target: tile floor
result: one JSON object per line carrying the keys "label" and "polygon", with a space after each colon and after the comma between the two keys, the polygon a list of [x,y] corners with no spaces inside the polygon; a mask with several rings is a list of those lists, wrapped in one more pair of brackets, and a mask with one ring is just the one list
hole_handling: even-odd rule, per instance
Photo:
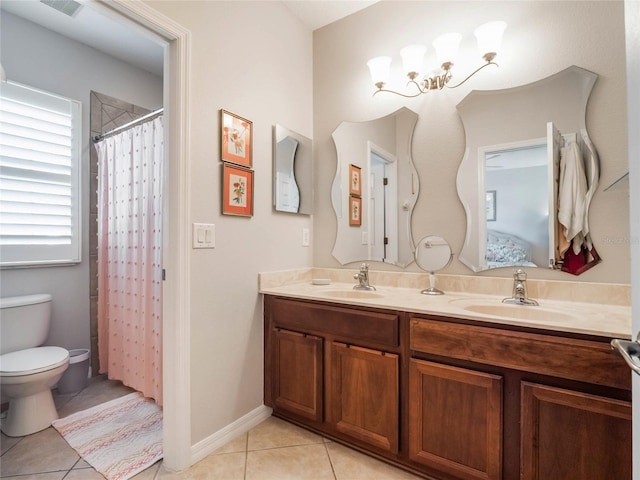
{"label": "tile floor", "polygon": [[[171,473],[159,462],[134,477],[134,480],[306,480],[415,480],[419,478],[281,420],[271,417],[238,438],[233,440],[187,470],[179,473]],[[54,428],[50,428],[29,436],[17,438],[1,435],[0,478],[26,480],[100,480],[104,478],[77,455]],[[96,376],[82,392],[70,395],[55,395],[56,403],[61,417],[119,397],[133,391],[119,383]]]}

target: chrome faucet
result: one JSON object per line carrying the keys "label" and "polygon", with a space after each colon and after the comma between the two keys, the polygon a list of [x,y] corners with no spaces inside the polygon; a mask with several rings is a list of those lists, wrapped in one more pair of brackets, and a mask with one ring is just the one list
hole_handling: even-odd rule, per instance
{"label": "chrome faucet", "polygon": [[369,273],[368,271],[369,267],[367,263],[363,263],[360,268],[359,273],[355,274],[354,277],[355,280],[358,280],[359,283],[352,288],[358,290],[362,290],[373,291],[377,289],[369,284]]}
{"label": "chrome faucet", "polygon": [[513,286],[512,297],[506,298],[502,300],[502,303],[521,305],[538,305],[538,302],[527,297],[526,286],[526,273],[521,269],[517,269],[513,275],[514,282]]}

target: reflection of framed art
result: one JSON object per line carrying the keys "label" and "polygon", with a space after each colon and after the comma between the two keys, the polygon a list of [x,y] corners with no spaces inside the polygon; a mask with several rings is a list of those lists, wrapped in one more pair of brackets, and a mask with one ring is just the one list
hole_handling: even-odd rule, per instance
{"label": "reflection of framed art", "polygon": [[230,215],[253,216],[253,171],[223,162],[222,213]]}
{"label": "reflection of framed art", "polygon": [[349,220],[349,226],[361,226],[362,208],[361,197],[350,195]]}
{"label": "reflection of framed art", "polygon": [[351,164],[349,166],[349,176],[350,182],[349,193],[352,195],[361,195],[362,188],[361,187],[361,168]]}
{"label": "reflection of framed art", "polygon": [[227,111],[221,109],[221,160],[224,162],[229,162],[250,168],[252,165],[252,122]]}
{"label": "reflection of framed art", "polygon": [[491,190],[486,192],[486,221],[496,221],[496,190]]}

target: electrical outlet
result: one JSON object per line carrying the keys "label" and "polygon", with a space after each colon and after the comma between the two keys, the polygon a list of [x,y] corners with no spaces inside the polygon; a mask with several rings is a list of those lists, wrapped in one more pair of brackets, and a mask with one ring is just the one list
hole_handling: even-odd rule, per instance
{"label": "electrical outlet", "polygon": [[309,246],[310,244],[310,232],[309,228],[303,228],[302,231],[302,246]]}

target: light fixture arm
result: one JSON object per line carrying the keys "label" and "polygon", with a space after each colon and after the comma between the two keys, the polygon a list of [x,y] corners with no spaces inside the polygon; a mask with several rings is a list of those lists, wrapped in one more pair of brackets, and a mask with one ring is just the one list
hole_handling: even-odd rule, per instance
{"label": "light fixture arm", "polygon": [[446,87],[451,89],[459,87],[481,70],[490,65],[495,65],[496,67],[500,66],[498,64],[492,61],[486,61],[488,62],[478,68],[459,83],[453,86],[450,86],[445,84]]}
{"label": "light fixture arm", "polygon": [[385,84],[381,82],[376,83],[377,90],[373,94],[373,96],[381,92],[392,93],[407,98],[414,98],[427,93],[431,90],[441,90],[445,88],[453,89],[459,87],[481,70],[490,65],[500,66],[492,61],[496,54],[487,54],[483,57],[487,62],[478,68],[456,85],[450,86],[449,83],[452,77],[451,69],[454,64],[448,63],[441,65],[444,71],[441,75],[437,75],[429,77],[425,77],[422,81],[422,85],[415,80],[417,73],[415,72],[408,73],[409,80],[406,85],[414,85],[418,91],[416,94],[406,94],[383,88]]}
{"label": "light fixture arm", "polygon": [[378,93],[382,92],[391,93],[407,98],[413,98],[417,97],[422,94],[428,93],[428,90],[423,90],[417,82],[413,81],[410,81],[406,84],[408,85],[413,83],[419,91],[415,94],[411,95],[405,94],[391,90],[386,89],[382,88],[384,84],[381,84],[378,88],[373,94],[374,97]]}

